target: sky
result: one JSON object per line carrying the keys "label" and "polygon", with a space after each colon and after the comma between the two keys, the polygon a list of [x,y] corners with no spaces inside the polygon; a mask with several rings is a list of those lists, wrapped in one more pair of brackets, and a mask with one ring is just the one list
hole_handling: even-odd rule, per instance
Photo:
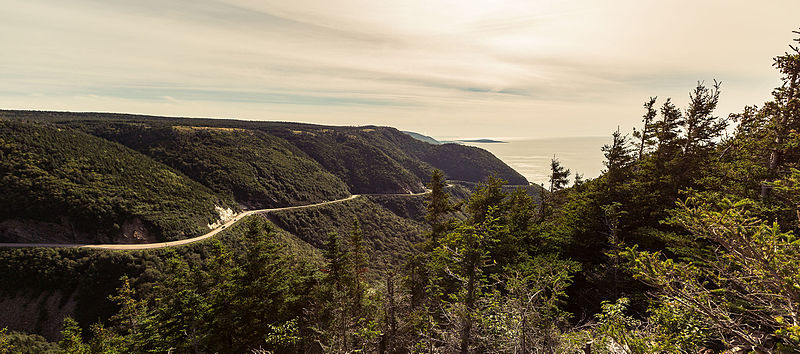
{"label": "sky", "polygon": [[663,1],[635,0],[582,1],[374,0],[0,0],[0,109],[87,111],[305,122],[338,125],[386,125],[440,137],[532,137],[607,136],[619,126],[626,132],[640,124],[643,103],[649,96],[670,97],[683,108],[696,82],[723,81],[718,114],[722,116],[768,100],[779,79],[771,61],[786,50],[800,24],[800,1],[691,0]]}

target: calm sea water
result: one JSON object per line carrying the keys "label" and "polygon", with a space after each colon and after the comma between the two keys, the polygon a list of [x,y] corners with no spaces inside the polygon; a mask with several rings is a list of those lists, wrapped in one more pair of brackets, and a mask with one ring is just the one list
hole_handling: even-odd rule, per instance
{"label": "calm sea water", "polygon": [[514,138],[497,139],[507,143],[465,143],[468,145],[480,147],[492,153],[521,174],[533,183],[549,186],[550,162],[554,155],[561,163],[565,167],[571,170],[570,181],[571,183],[576,172],[581,174],[586,178],[594,178],[598,176],[603,168],[603,154],[601,150],[602,146],[611,142],[611,137],[575,137],[571,138],[536,139]]}

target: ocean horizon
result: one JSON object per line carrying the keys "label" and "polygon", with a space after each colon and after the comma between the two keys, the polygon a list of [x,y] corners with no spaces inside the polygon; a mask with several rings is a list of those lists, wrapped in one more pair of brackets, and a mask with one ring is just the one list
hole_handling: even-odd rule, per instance
{"label": "ocean horizon", "polygon": [[[598,177],[604,168],[602,146],[611,143],[611,137],[588,136],[586,137],[539,138],[511,137],[497,137],[481,138],[502,141],[497,143],[464,142],[464,145],[480,147],[490,152],[521,174],[531,183],[549,186],[550,162],[553,157],[557,158],[564,167],[570,170],[570,183],[574,181],[575,173],[579,173],[585,179]],[[469,137],[434,137],[438,140],[447,141],[482,139]]]}

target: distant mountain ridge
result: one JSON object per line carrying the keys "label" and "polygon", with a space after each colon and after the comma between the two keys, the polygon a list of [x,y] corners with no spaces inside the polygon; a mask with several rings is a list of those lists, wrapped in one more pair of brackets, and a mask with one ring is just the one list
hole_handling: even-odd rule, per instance
{"label": "distant mountain ridge", "polygon": [[419,133],[408,131],[401,131],[404,133],[420,141],[426,142],[430,144],[437,145],[439,145],[443,143],[429,136],[424,135]]}
{"label": "distant mountain ridge", "polygon": [[[70,172],[54,171],[65,175],[67,185],[90,189],[82,199],[68,198],[57,203],[58,194],[47,194],[42,198],[30,201],[30,210],[45,210],[54,203],[65,206],[47,214],[46,221],[35,213],[21,214],[5,209],[0,215],[0,222],[54,222],[65,216],[63,210],[83,210],[76,232],[87,242],[106,241],[124,235],[132,220],[142,220],[135,226],[156,240],[191,237],[216,218],[215,206],[250,209],[304,204],[340,198],[349,194],[400,193],[422,192],[433,169],[441,169],[449,179],[479,182],[494,174],[512,184],[527,185],[527,180],[489,152],[478,148],[451,144],[435,145],[418,140],[394,128],[375,126],[350,127],[281,122],[247,121],[224,119],[176,118],[122,114],[24,111],[0,111],[0,133],[10,137],[0,143],[13,145],[16,155],[29,157],[25,165],[5,164],[6,176],[22,176],[24,167],[48,171],[54,166],[36,164],[44,160],[31,155],[33,146],[13,142],[43,139],[38,154],[48,156],[58,153],[77,164],[72,167],[78,177],[69,177]],[[160,170],[189,189],[182,194],[201,198],[184,205],[173,201],[170,192],[139,182],[142,176],[94,165],[113,163],[124,156],[130,165],[152,166],[146,170]],[[135,208],[113,206],[120,197],[126,203],[148,193],[152,194],[150,203],[158,203],[158,215],[186,215],[183,209],[196,210],[199,214],[194,218],[181,217],[181,232],[167,230],[169,224],[136,216],[145,212]],[[6,185],[7,192],[0,196],[0,205],[14,205],[16,196],[24,197],[23,184]],[[115,192],[107,200],[107,190],[93,190],[92,180],[112,181],[128,194]],[[69,136],[71,146],[98,146],[81,150],[62,149],[48,142]],[[93,220],[101,221],[107,227],[104,238],[93,240]],[[14,242],[15,236],[6,234],[4,242]],[[96,204],[101,207],[87,209],[81,206]],[[109,146],[120,151],[109,155]],[[156,182],[161,177],[146,177]]]}
{"label": "distant mountain ridge", "polygon": [[475,143],[506,143],[508,142],[498,140],[490,139],[482,138],[484,139],[459,139],[458,141],[462,142]]}

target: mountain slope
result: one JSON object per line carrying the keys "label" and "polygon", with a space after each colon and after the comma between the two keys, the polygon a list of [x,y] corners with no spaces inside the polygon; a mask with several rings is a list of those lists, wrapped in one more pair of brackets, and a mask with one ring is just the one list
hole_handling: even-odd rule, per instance
{"label": "mountain slope", "polygon": [[421,192],[423,183],[427,181],[433,168],[441,169],[448,178],[482,183],[489,175],[496,175],[512,184],[527,185],[527,180],[489,152],[478,148],[453,144],[433,145],[417,140],[395,128],[374,126],[352,127],[266,121],[248,121],[225,119],[177,118],[103,113],[15,111],[0,111],[0,117],[25,120],[44,121],[78,127],[110,123],[131,125],[158,126],[180,126],[200,128],[223,128],[233,130],[259,131],[288,142],[345,183],[352,193],[384,193]]}
{"label": "mountain slope", "polygon": [[[359,221],[370,258],[371,271],[383,272],[394,269],[402,265],[406,255],[416,252],[414,244],[423,240],[427,225],[421,222],[401,217],[367,198],[364,197],[345,202],[328,205],[316,208],[300,209],[277,212],[268,214],[268,218],[279,228],[287,231],[316,248],[324,249],[328,232],[336,232],[345,240],[349,234],[355,221]],[[417,197],[394,196],[394,198],[412,198],[419,202]]]}
{"label": "mountain slope", "polygon": [[[448,179],[475,182],[483,182],[490,176],[495,175],[514,185],[527,185],[528,181],[520,174],[489,152],[480,148],[455,144],[448,144],[432,145],[418,140],[396,129],[385,127],[379,130],[382,140],[389,142],[403,152],[409,159],[422,161],[435,168],[442,170]],[[430,177],[430,172],[427,172],[419,178],[426,180]]]}
{"label": "mountain slope", "polygon": [[347,185],[295,147],[281,139],[256,130],[229,128],[171,125],[155,122],[144,124],[132,124],[116,122],[89,122],[76,126],[98,136],[126,145],[178,170],[221,195],[229,196],[248,208],[253,209],[305,204],[325,200],[339,199],[350,195]]}
{"label": "mountain slope", "polygon": [[50,242],[135,242],[180,239],[200,233],[219,217],[214,206],[229,207],[232,201],[218,197],[206,188],[171,169],[121,145],[77,131],[45,125],[0,120],[0,242],[20,242],[44,239]]}
{"label": "mountain slope", "polygon": [[379,141],[369,138],[376,130],[370,127],[364,128],[340,127],[336,129],[309,125],[298,125],[290,127],[268,126],[264,128],[271,133],[284,139],[298,147],[348,184],[355,193],[396,193],[419,192],[424,190],[420,174],[429,174],[430,168],[420,161],[414,161],[403,155],[397,154],[396,149],[388,149]]}

